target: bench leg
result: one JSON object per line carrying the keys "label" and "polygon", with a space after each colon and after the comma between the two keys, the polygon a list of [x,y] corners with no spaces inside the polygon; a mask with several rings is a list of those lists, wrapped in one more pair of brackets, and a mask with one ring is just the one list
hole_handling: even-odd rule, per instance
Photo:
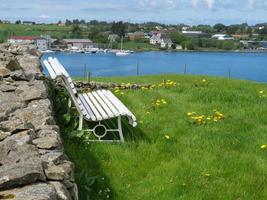
{"label": "bench leg", "polygon": [[83,115],[80,115],[79,118],[79,125],[78,130],[82,130],[83,124]]}
{"label": "bench leg", "polygon": [[71,109],[72,102],[70,98],[68,100],[68,113],[70,113]]}
{"label": "bench leg", "polygon": [[124,143],[124,138],[122,130],[121,116],[119,116],[118,119],[118,128],[120,139],[121,142]]}

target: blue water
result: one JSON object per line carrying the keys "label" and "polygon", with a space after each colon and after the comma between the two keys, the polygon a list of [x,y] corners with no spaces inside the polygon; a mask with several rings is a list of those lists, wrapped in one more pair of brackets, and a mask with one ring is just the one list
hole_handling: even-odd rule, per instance
{"label": "blue water", "polygon": [[124,57],[118,57],[113,54],[71,54],[67,53],[45,54],[43,55],[42,60],[50,56],[57,57],[67,70],[71,76],[83,76],[85,63],[93,77],[124,76],[137,75],[137,64],[139,67],[139,75],[157,74],[184,73],[185,63],[187,66],[187,74],[191,74],[206,75],[228,77],[229,73],[229,67],[231,70],[231,77],[235,78],[259,81],[260,82],[267,82],[267,53],[235,53],[229,52],[225,53],[217,52],[143,52],[139,53],[135,53]]}

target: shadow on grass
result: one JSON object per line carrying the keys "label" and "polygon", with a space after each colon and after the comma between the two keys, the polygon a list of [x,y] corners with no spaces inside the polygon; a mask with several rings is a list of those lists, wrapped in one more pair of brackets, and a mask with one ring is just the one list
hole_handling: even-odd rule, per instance
{"label": "shadow on grass", "polygon": [[[64,143],[65,152],[69,157],[71,161],[75,163],[75,179],[78,186],[79,192],[79,199],[84,200],[116,199],[116,194],[111,187],[110,182],[106,175],[102,170],[103,169],[100,163],[93,150],[94,145],[85,143],[82,137],[77,137],[80,133],[80,131],[77,131],[78,122],[78,118],[77,111],[73,110],[71,114],[67,114],[67,109],[68,95],[64,89],[55,89],[51,83],[49,83],[49,92],[52,99],[54,108],[55,116],[57,123],[60,127],[61,131],[61,135],[63,139]],[[137,127],[134,128],[128,123],[127,118],[122,118],[123,131],[126,141],[131,141],[135,142],[142,141],[150,142],[141,129]],[[105,124],[110,128],[114,128],[116,125],[116,118]],[[89,125],[89,123],[84,123],[86,129]],[[118,135],[114,135],[114,137],[118,137]],[[94,125],[91,122],[90,125]]]}

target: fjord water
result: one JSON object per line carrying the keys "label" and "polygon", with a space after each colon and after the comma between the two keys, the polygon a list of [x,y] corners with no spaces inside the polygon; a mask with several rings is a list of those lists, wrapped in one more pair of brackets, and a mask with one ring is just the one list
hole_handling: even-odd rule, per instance
{"label": "fjord water", "polygon": [[138,70],[140,75],[181,73],[184,73],[185,67],[183,66],[187,65],[186,73],[189,74],[206,75],[228,77],[230,68],[231,73],[231,77],[235,78],[251,80],[262,82],[267,82],[267,53],[250,53],[228,52],[142,52],[129,55],[130,56],[119,57],[114,54],[107,54],[103,53],[93,54],[63,53],[44,54],[41,59],[45,59],[50,56],[58,58],[59,60],[65,67],[71,76],[79,77],[83,77],[85,63],[92,77],[126,76],[132,76],[137,74]]}

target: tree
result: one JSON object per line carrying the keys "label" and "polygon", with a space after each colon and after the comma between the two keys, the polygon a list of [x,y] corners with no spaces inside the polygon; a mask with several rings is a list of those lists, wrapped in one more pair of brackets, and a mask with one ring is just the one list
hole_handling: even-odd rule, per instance
{"label": "tree", "polygon": [[72,23],[70,20],[66,19],[65,24],[66,26],[70,26]]}
{"label": "tree", "polygon": [[225,24],[217,23],[219,24],[216,24],[212,27],[215,29],[219,32],[225,32],[227,27],[228,26],[223,25]]}
{"label": "tree", "polygon": [[83,37],[83,32],[79,25],[78,24],[74,24],[72,28],[71,35],[72,38],[79,38]]}
{"label": "tree", "polygon": [[17,24],[21,24],[21,20],[18,20],[14,23]]}
{"label": "tree", "polygon": [[171,32],[170,34],[170,38],[174,44],[180,44],[184,41],[188,40],[190,38],[187,38],[187,37],[183,35],[178,33],[179,32]]}
{"label": "tree", "polygon": [[126,32],[126,28],[125,24],[121,21],[119,22],[113,22],[111,28],[112,33],[119,35],[120,37],[124,37]]}

